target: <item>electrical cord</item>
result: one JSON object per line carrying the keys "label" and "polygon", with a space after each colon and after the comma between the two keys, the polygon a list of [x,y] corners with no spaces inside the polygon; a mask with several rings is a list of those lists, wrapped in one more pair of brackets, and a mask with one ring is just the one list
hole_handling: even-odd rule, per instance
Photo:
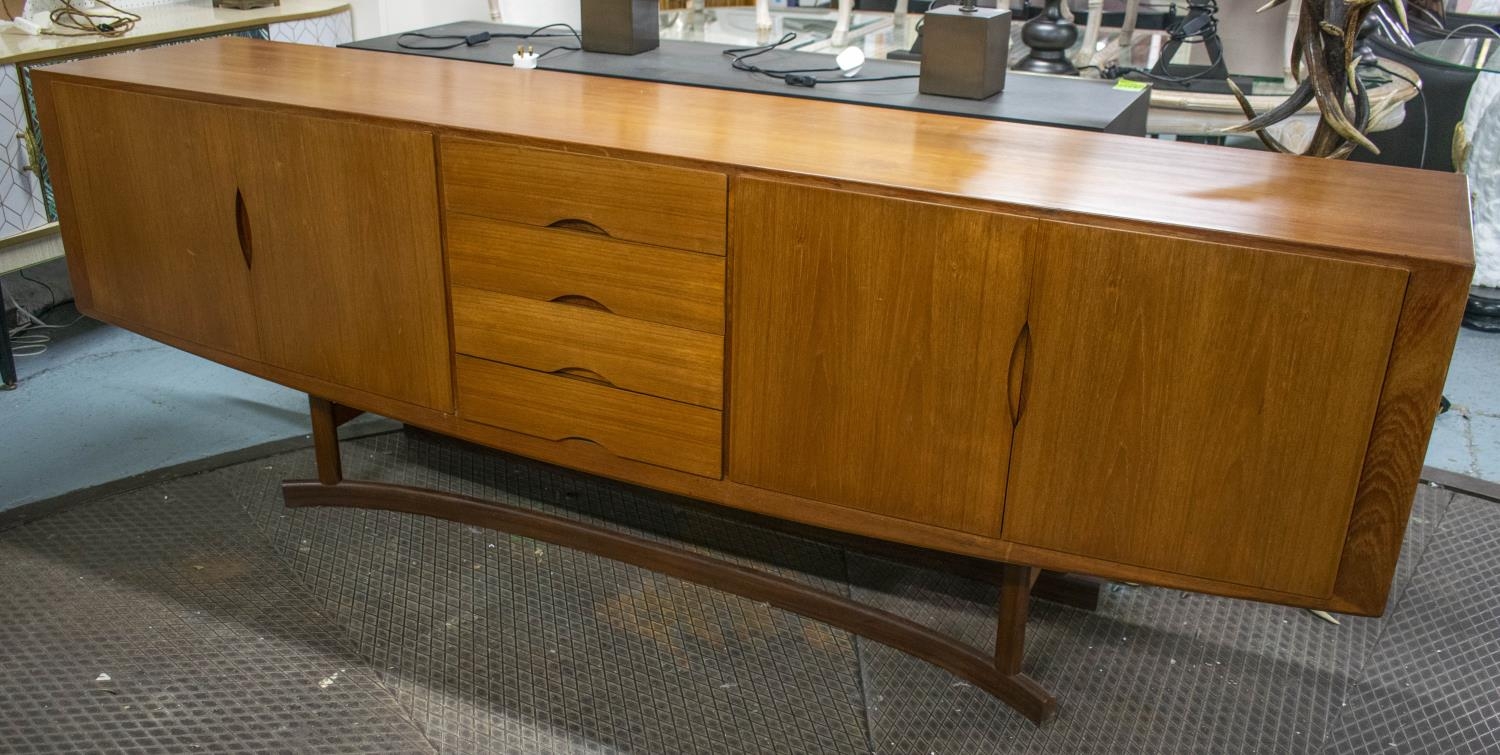
{"label": "electrical cord", "polygon": [[30,277],[27,270],[23,269],[18,272],[19,277],[35,285],[40,286],[46,290],[49,296],[49,302],[47,306],[42,309],[43,313],[60,303],[56,290],[44,281]]}
{"label": "electrical cord", "polygon": [[10,300],[23,321],[20,325],[7,331],[13,348],[12,354],[15,358],[38,356],[46,351],[51,341],[51,335],[31,331],[45,330],[57,330],[66,329],[86,318],[82,313],[69,322],[58,325],[49,324],[23,306],[11,295]]}
{"label": "electrical cord", "polygon": [[1500,32],[1490,26],[1479,23],[1465,23],[1448,31],[1442,40],[1448,41],[1458,32],[1473,28],[1482,30],[1500,39]]}
{"label": "electrical cord", "polygon": [[[1189,1],[1189,11],[1196,9],[1204,13],[1196,17],[1198,21],[1196,28],[1188,30],[1186,20],[1179,25],[1176,21],[1176,2],[1171,3],[1167,19],[1171,24],[1168,37],[1170,41],[1179,44],[1202,44],[1217,34],[1219,21],[1217,15],[1219,9],[1217,0],[1207,0],[1196,5]],[[1101,78],[1117,79],[1129,74],[1137,74],[1153,81],[1174,84],[1182,84],[1205,78],[1219,69],[1223,61],[1222,54],[1210,62],[1205,69],[1196,73],[1181,76],[1156,73],[1150,69],[1110,64],[1100,70]]]}
{"label": "electrical cord", "polygon": [[[421,51],[443,51],[466,46],[470,47],[488,42],[494,39],[509,39],[524,40],[546,38],[572,37],[579,43],[580,47],[560,47],[552,49],[573,50],[581,49],[582,42],[580,33],[568,23],[554,23],[536,28],[524,34],[512,33],[500,33],[483,31],[468,35],[456,34],[443,34],[435,35],[422,32],[407,32],[398,36],[396,42],[397,46],[406,49]],[[565,29],[568,33],[564,34],[545,34],[541,32],[555,28]],[[412,43],[406,42],[408,38],[427,40],[439,44]]]}
{"label": "electrical cord", "polygon": [[1196,73],[1183,76],[1177,76],[1157,74],[1148,69],[1110,64],[1101,69],[1101,78],[1110,79],[1117,79],[1129,74],[1136,74],[1155,81],[1170,83],[1184,83],[1200,79],[1205,77],[1216,69],[1223,57],[1210,62],[1209,66],[1204,70]]}
{"label": "electrical cord", "polygon": [[753,47],[725,49],[722,54],[729,57],[731,65],[734,69],[781,80],[789,85],[810,88],[822,84],[857,83],[885,81],[920,78],[918,74],[869,77],[842,77],[829,79],[819,78],[814,74],[823,73],[843,72],[839,66],[795,69],[778,69],[764,68],[745,61],[770,53],[795,40],[798,35],[794,32],[788,32],[776,42]]}
{"label": "electrical cord", "polygon": [[[40,31],[46,35],[68,37],[101,36],[113,38],[121,36],[132,30],[142,17],[135,13],[117,8],[105,0],[94,0],[98,5],[108,9],[111,13],[80,9],[70,0],[60,0],[61,6],[50,13],[52,28]],[[57,31],[53,28],[64,28],[72,31]]]}
{"label": "electrical cord", "polygon": [[1389,69],[1377,62],[1370,64],[1389,75],[1400,79],[1412,85],[1417,90],[1417,98],[1421,104],[1423,117],[1423,135],[1418,168],[1425,168],[1427,154],[1430,124],[1430,117],[1425,94],[1419,82],[1405,75]]}

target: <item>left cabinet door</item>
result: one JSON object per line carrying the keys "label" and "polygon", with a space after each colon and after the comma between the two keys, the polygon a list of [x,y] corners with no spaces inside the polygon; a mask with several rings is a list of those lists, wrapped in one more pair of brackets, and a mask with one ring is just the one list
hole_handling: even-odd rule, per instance
{"label": "left cabinet door", "polygon": [[49,90],[71,198],[62,221],[76,231],[73,272],[85,285],[88,312],[125,326],[197,344],[276,368],[260,374],[299,389],[322,393],[329,384],[441,411],[452,411],[451,365],[433,137],[425,131],[54,82]]}
{"label": "left cabinet door", "polygon": [[87,295],[88,313],[126,327],[142,328],[245,358],[260,359],[248,263],[236,231],[236,189],[233,148],[225,138],[233,124],[222,106],[60,83],[52,88],[58,140],[66,150],[67,177],[74,209],[62,222],[71,225],[77,244],[69,247],[70,267]]}
{"label": "left cabinet door", "polygon": [[248,250],[262,359],[289,371],[440,411],[452,410],[451,360],[433,135],[425,131],[267,111],[247,110],[235,116],[234,133],[241,221]]}

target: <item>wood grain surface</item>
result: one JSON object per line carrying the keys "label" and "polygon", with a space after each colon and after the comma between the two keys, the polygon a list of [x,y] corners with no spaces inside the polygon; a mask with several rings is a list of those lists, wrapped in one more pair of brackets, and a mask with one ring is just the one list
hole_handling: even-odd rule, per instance
{"label": "wood grain surface", "polygon": [[537,226],[583,221],[611,238],[723,255],[725,239],[726,177],[719,173],[465,139],[442,138],[443,191],[449,210]]}
{"label": "wood grain surface", "polygon": [[1029,310],[1030,366],[1011,467],[1003,538],[1024,544],[1305,595],[1327,595],[1333,584],[1400,307],[1407,274],[1402,269],[1168,239],[1057,223],[1043,223]]}
{"label": "wood grain surface", "polygon": [[718,411],[633,393],[574,378],[542,373],[462,355],[456,361],[461,416],[469,420],[485,423],[552,441],[584,441],[600,446],[616,456],[714,478],[721,476],[722,416]]}
{"label": "wood grain surface", "polygon": [[451,290],[456,351],[545,372],[564,372],[602,380],[617,388],[716,409],[722,408],[724,365],[724,338],[720,336],[625,317],[573,304],[547,302],[457,286]]}
{"label": "wood grain surface", "polygon": [[1334,610],[1375,615],[1384,611],[1429,440],[1439,408],[1433,397],[1441,395],[1469,288],[1470,270],[1434,265],[1417,265],[1412,268],[1359,485],[1336,584]]}
{"label": "wood grain surface", "polygon": [[[218,39],[53,67],[37,75],[76,78],[278,108],[308,109],[504,136],[595,154],[687,161],[708,169],[727,165],[939,194],[977,202],[995,202],[1065,215],[1086,215],[1192,234],[1216,233],[1373,255],[1473,263],[1468,229],[1461,223],[1468,201],[1465,178],[1436,172],[1333,161],[941,115],[533,70],[371,52],[233,39]],[[654,191],[644,179],[631,184],[629,192]]]}
{"label": "wood grain surface", "polygon": [[[73,86],[58,86],[52,91],[58,132],[47,141],[67,145],[69,159],[63,168],[54,163],[53,174],[66,181],[73,206],[109,209],[104,212],[67,213],[64,224],[71,233],[68,259],[85,295],[83,302],[99,315],[143,324],[197,343],[258,360],[260,354],[249,270],[239,249],[235,228],[236,181],[232,141],[202,141],[203,134],[224,133],[232,128],[230,116],[221,106]],[[195,153],[194,160],[163,160],[162,155]]]}
{"label": "wood grain surface", "polygon": [[[38,70],[38,104],[81,309],[141,333],[330,400],[516,453],[666,491],[853,533],[1004,561],[1242,597],[1368,614],[1382,611],[1472,265],[1464,180],[1440,174],[827,103],[349,51],[223,40]],[[451,353],[446,295],[452,292],[468,350],[570,376]],[[439,221],[446,225],[452,289],[445,285]],[[726,418],[730,480],[720,479]],[[183,165],[154,160],[162,154],[193,154]]]}
{"label": "wood grain surface", "polygon": [[986,535],[997,535],[1012,428],[1007,388],[1012,349],[1025,321],[1028,248],[1036,220],[761,180],[736,180],[733,207],[732,377],[728,475],[734,481],[919,522]]}
{"label": "wood grain surface", "polygon": [[725,258],[617,241],[577,231],[530,227],[450,212],[446,219],[450,278],[453,285],[499,292],[545,301],[584,296],[618,315],[721,335],[724,331]]}
{"label": "wood grain surface", "polygon": [[452,410],[451,354],[432,135],[421,131],[263,111],[233,113],[237,169],[254,241],[253,285],[262,358],[291,370],[441,410]]}

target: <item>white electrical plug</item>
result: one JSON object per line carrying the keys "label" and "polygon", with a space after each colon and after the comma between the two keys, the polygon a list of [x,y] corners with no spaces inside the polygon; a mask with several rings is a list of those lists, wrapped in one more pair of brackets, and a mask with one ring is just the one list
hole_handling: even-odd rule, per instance
{"label": "white electrical plug", "polygon": [[866,57],[861,48],[850,46],[838,54],[835,59],[837,65],[845,78],[853,77],[859,73],[866,59]]}
{"label": "white electrical plug", "polygon": [[534,52],[534,48],[529,47],[525,48],[518,46],[517,51],[512,55],[513,67],[517,69],[535,69],[538,65],[539,55]]}

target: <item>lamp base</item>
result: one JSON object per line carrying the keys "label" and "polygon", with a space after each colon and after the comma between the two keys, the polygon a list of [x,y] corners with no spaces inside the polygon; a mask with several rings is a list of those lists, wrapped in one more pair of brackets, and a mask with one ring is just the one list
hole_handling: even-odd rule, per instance
{"label": "lamp base", "polygon": [[1046,0],[1043,12],[1025,23],[1021,32],[1021,40],[1032,51],[1014,66],[1015,70],[1036,73],[1059,75],[1078,75],[1078,70],[1066,53],[1078,39],[1079,33],[1077,26],[1063,17],[1061,11],[1061,0]]}

